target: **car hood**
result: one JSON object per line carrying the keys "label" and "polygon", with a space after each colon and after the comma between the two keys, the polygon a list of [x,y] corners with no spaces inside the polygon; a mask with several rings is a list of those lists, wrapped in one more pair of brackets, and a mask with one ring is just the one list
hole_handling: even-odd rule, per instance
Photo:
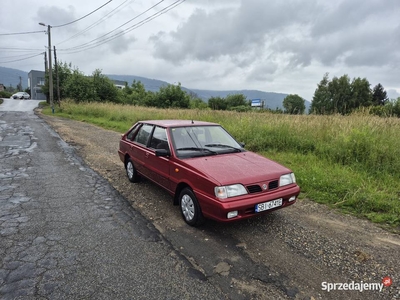
{"label": "car hood", "polygon": [[221,185],[225,185],[239,183],[247,185],[264,181],[276,180],[283,174],[291,173],[291,170],[273,161],[252,152],[240,152],[242,153],[223,154],[219,155],[195,158],[184,160],[188,165],[209,177],[211,177]]}

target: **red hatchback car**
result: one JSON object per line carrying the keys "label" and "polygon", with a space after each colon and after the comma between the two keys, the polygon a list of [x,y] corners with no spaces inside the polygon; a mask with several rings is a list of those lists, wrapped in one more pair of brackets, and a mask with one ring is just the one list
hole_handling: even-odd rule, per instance
{"label": "red hatchback car", "polygon": [[179,206],[183,217],[187,224],[194,226],[201,225],[206,218],[224,222],[238,220],[273,211],[294,204],[300,191],[292,171],[281,165],[262,156],[246,150],[219,124],[199,121],[177,120],[154,120],[138,122],[126,133],[121,137],[118,154],[124,164],[128,178],[132,182],[137,182],[143,176],[162,187],[174,196],[174,204]]}

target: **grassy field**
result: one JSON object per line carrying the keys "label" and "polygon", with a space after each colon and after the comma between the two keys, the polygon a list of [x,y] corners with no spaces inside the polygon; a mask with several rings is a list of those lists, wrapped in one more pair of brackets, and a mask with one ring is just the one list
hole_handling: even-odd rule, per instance
{"label": "grassy field", "polygon": [[[244,113],[225,111],[195,110],[162,109],[95,103],[77,105],[71,102],[63,102],[62,106],[56,109],[56,115],[91,123],[120,132],[126,132],[137,120],[156,119],[193,119],[220,123],[240,142],[244,142],[248,150],[254,151],[279,162],[290,168],[294,171],[302,191],[301,196],[340,210],[345,213],[350,213],[370,220],[400,232],[400,118],[382,118],[371,116],[366,113],[347,116],[286,115],[254,112]],[[44,113],[51,114],[50,109],[45,109]]]}

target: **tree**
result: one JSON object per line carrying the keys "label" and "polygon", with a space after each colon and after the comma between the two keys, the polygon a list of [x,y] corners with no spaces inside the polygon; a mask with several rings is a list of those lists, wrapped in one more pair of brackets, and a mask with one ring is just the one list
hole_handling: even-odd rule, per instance
{"label": "tree", "polygon": [[123,89],[122,90],[122,98],[119,102],[130,104],[148,106],[155,106],[153,105],[147,105],[149,101],[147,101],[149,97],[150,92],[147,91],[141,81],[138,81],[134,80],[131,86],[132,87],[127,86]]}
{"label": "tree", "polygon": [[197,98],[193,98],[193,96],[190,100],[190,108],[193,109],[208,109],[208,107],[207,103],[202,100],[203,99]]}
{"label": "tree", "polygon": [[359,76],[358,78],[354,78],[351,84],[351,99],[350,103],[349,110],[353,110],[362,107],[366,107],[371,106],[372,102],[372,97],[370,89],[370,84],[366,78],[361,79]]}
{"label": "tree", "polygon": [[93,93],[95,98],[91,100],[94,100],[92,101],[107,102],[117,102],[118,98],[118,90],[110,79],[101,73],[101,70],[97,69],[93,72],[92,76],[92,80],[93,84],[92,85],[94,89]]}
{"label": "tree", "polygon": [[293,94],[286,96],[283,101],[283,106],[285,109],[285,113],[292,114],[303,114],[305,110],[305,100],[298,95],[296,94]]}
{"label": "tree", "polygon": [[224,98],[217,96],[219,97],[213,97],[209,98],[208,103],[208,105],[211,109],[216,110],[226,110],[227,108],[227,104]]}
{"label": "tree", "polygon": [[313,99],[310,108],[310,113],[321,114],[329,114],[332,112],[332,108],[331,97],[330,92],[328,88],[329,82],[329,73],[325,73],[322,80],[320,82],[317,86],[317,88],[314,93]]}
{"label": "tree", "polygon": [[334,77],[328,85],[328,89],[331,96],[333,109],[332,113],[336,113],[345,114],[351,111],[351,87],[350,80],[347,74],[340,77],[341,78]]}
{"label": "tree", "polygon": [[[72,74],[73,72],[71,63],[67,64],[65,61],[64,63],[60,61],[57,64],[58,73],[59,81],[60,94],[60,98],[63,99],[67,98],[68,91],[66,89],[66,83],[68,79]],[[53,73],[52,71],[53,79],[53,91],[54,99],[57,99],[57,75],[54,68]],[[42,91],[46,96],[48,100],[49,98],[49,86],[48,73],[45,74],[46,78],[44,86],[42,87]]]}
{"label": "tree", "polygon": [[160,88],[159,92],[155,93],[153,98],[151,102],[153,102],[151,106],[155,106],[161,108],[167,108],[171,107],[180,108],[189,108],[190,102],[190,97],[186,92],[181,89],[181,85],[179,82],[178,85],[170,85],[164,86]]}
{"label": "tree", "polygon": [[93,85],[93,81],[88,77],[79,71],[79,69],[75,69],[65,82],[66,96],[73,99],[77,102],[89,101],[93,101],[96,97],[95,96]]}
{"label": "tree", "polygon": [[372,94],[372,101],[374,105],[384,105],[388,100],[387,94],[383,87],[379,82],[373,89]]}
{"label": "tree", "polygon": [[242,94],[231,94],[226,97],[225,100],[227,107],[227,109],[234,109],[235,107],[248,106],[248,102],[246,100],[246,96],[245,96]]}

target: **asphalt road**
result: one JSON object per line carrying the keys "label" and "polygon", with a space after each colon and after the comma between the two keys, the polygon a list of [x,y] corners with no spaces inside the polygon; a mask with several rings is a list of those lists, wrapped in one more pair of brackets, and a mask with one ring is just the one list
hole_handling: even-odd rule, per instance
{"label": "asphalt road", "polygon": [[148,220],[130,206],[128,202],[104,179],[85,165],[75,153],[74,149],[67,144],[44,122],[33,113],[32,108],[37,106],[37,102],[30,100],[19,101],[6,99],[4,104],[0,106],[0,299],[226,299],[226,295],[210,282],[170,245]]}

